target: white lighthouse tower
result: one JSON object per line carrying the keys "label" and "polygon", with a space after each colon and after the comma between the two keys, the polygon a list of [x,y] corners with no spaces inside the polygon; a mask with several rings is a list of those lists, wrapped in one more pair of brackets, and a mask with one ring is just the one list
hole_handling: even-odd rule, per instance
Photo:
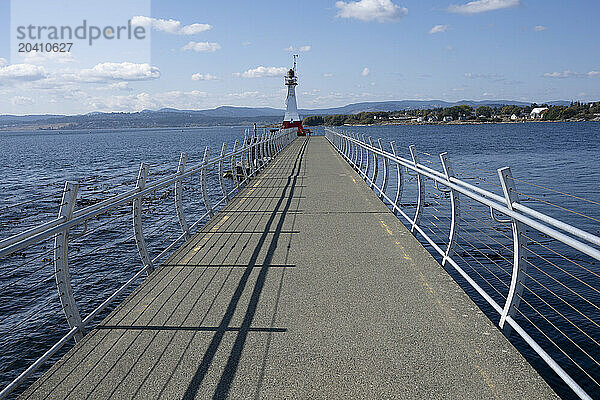
{"label": "white lighthouse tower", "polygon": [[286,109],[282,127],[284,129],[297,127],[299,136],[304,136],[306,133],[302,126],[302,121],[298,113],[295,91],[295,87],[297,86],[296,63],[296,59],[299,55],[293,55],[293,68],[288,71],[285,77],[285,84],[288,88],[286,102]]}

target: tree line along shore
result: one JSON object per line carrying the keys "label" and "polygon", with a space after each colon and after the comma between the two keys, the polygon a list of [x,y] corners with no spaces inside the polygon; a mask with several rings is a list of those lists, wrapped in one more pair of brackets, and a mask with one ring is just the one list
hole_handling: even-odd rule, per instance
{"label": "tree line along shore", "polygon": [[327,125],[332,126],[355,125],[392,124],[465,123],[548,121],[600,121],[600,102],[583,103],[579,102],[574,102],[567,106],[555,106],[544,104],[539,105],[535,103],[528,106],[505,105],[496,107],[482,106],[475,108],[468,105],[459,105],[445,108],[419,109],[400,111],[389,111],[363,112],[347,115],[340,114],[334,115],[315,115],[304,117],[303,126],[312,126]]}

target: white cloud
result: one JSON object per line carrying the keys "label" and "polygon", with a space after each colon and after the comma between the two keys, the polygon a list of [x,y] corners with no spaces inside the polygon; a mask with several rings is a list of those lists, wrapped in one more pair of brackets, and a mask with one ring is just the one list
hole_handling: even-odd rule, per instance
{"label": "white cloud", "polygon": [[436,25],[430,29],[429,34],[432,34],[446,32],[449,27],[449,25]]}
{"label": "white cloud", "polygon": [[219,78],[218,77],[207,73],[207,74],[196,73],[191,76],[191,78],[192,80],[197,81],[204,81],[215,80],[219,80]]}
{"label": "white cloud", "polygon": [[91,96],[87,94],[82,94],[80,101],[86,105],[89,109],[108,112],[115,111],[127,111],[131,112],[140,111],[146,109],[158,109],[166,107],[182,109],[197,108],[202,101],[208,97],[208,93],[194,90],[195,91],[174,91],[154,93],[150,94],[144,92],[135,94],[112,96]]}
{"label": "white cloud", "polygon": [[11,103],[14,105],[29,105],[34,103],[35,102],[33,98],[22,96],[15,96],[11,98]]}
{"label": "white cloud", "polygon": [[337,16],[343,18],[351,18],[366,21],[372,21],[385,22],[398,20],[407,14],[408,14],[408,9],[395,4],[390,0],[360,0],[358,1],[351,1],[347,2],[343,1],[338,1],[334,4],[339,10]]}
{"label": "white cloud", "polygon": [[43,67],[29,64],[13,64],[0,67],[0,85],[4,82],[28,82],[40,80],[45,78],[49,75]]}
{"label": "white cloud", "polygon": [[0,58],[0,67],[2,67],[8,64],[7,60],[3,58]]}
{"label": "white cloud", "polygon": [[444,47],[444,50],[449,51],[454,51],[454,47],[450,45],[448,45]]}
{"label": "white cloud", "polygon": [[533,31],[538,32],[544,31],[548,29],[546,26],[540,25],[536,25],[538,26],[533,27]]}
{"label": "white cloud", "polygon": [[189,25],[184,25],[179,21],[171,19],[167,20],[154,18],[143,16],[134,16],[131,21],[131,24],[136,26],[151,27],[156,30],[172,34],[185,35],[194,35],[211,29],[212,25],[196,23]]}
{"label": "white cloud", "polygon": [[483,79],[495,81],[501,81],[505,79],[505,77],[501,74],[491,73],[487,73],[483,74],[479,73],[473,74],[475,73],[466,73],[463,75],[467,78],[472,79]]}
{"label": "white cloud", "polygon": [[235,93],[231,93],[227,94],[227,97],[236,99],[240,99],[255,98],[259,96],[261,92],[255,91],[247,91],[245,92]]}
{"label": "white cloud", "polygon": [[558,72],[544,73],[543,77],[560,78],[564,78],[574,76],[577,74],[575,72],[568,70],[564,70],[566,71]]}
{"label": "white cloud", "polygon": [[44,64],[51,63],[64,64],[76,62],[76,61],[71,52],[66,52],[62,53],[58,52],[31,52],[26,54],[24,58],[24,62],[30,64]]}
{"label": "white cloud", "polygon": [[370,73],[370,69],[367,67],[366,67],[362,70],[361,75],[364,76],[368,76]]}
{"label": "white cloud", "polygon": [[160,77],[160,70],[146,63],[142,64],[137,64],[129,62],[117,63],[107,62],[98,64],[90,69],[84,69],[75,74],[74,78],[78,81],[89,82],[97,82],[114,80],[125,81],[139,81],[156,79]]}
{"label": "white cloud", "polygon": [[196,52],[214,52],[220,49],[221,48],[220,44],[212,42],[197,42],[191,41],[183,47],[182,46],[182,50],[186,51],[187,50],[192,50]]}
{"label": "white cloud", "polygon": [[235,76],[246,78],[250,78],[273,77],[283,77],[287,71],[287,67],[271,67],[259,66],[259,67],[252,69],[246,71],[241,73],[234,73],[234,77]]}
{"label": "white cloud", "polygon": [[301,46],[298,48],[293,47],[295,46],[290,46],[284,49],[285,51],[292,52],[298,51],[302,52],[306,52],[311,50],[311,46],[309,45],[304,45],[306,46]]}
{"label": "white cloud", "polygon": [[242,46],[248,46],[252,44],[250,41],[244,41],[243,43],[242,41]]}
{"label": "white cloud", "polygon": [[114,89],[127,91],[132,90],[129,86],[129,82],[127,81],[123,81],[119,82],[116,82],[109,85],[108,86],[107,88],[110,89]]}
{"label": "white cloud", "polygon": [[325,73],[324,72],[323,77],[327,78],[332,77],[335,75],[331,73]]}
{"label": "white cloud", "polygon": [[465,14],[473,14],[502,9],[512,7],[518,6],[521,4],[520,0],[475,0],[467,3],[463,5],[451,5],[448,9],[449,12]]}
{"label": "white cloud", "polygon": [[565,70],[561,72],[556,72],[544,73],[543,76],[545,77],[554,78],[558,78],[581,77],[588,77],[592,78],[595,77],[600,76],[600,71],[597,71],[593,70],[586,73],[580,73],[573,71],[569,70]]}

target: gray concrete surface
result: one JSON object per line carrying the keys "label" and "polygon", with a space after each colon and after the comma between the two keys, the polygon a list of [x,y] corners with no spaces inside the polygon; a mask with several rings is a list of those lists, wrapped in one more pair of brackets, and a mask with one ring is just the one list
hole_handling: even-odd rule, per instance
{"label": "gray concrete surface", "polygon": [[236,198],[103,321],[21,396],[27,399],[169,398],[296,399],[549,399],[557,396],[439,265],[321,136],[296,140]]}

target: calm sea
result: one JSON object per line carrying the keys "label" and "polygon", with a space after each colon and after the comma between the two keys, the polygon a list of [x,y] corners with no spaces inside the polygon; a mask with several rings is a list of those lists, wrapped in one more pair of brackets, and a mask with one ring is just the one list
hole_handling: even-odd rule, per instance
{"label": "calm sea", "polygon": [[[339,128],[381,140],[386,150],[393,139],[400,155],[410,159],[408,145],[415,145],[421,162],[440,170],[439,153],[447,151],[458,177],[500,194],[496,169],[509,165],[517,182],[518,190],[527,204],[600,236],[600,122],[419,126],[345,127]],[[176,171],[180,153],[187,153],[189,165],[200,162],[206,146],[210,146],[213,154],[220,151],[222,142],[232,143],[242,139],[244,127],[210,127],[187,129],[145,129],[88,131],[0,132],[0,240],[56,216],[61,192],[66,180],[82,182],[81,207],[133,187],[140,162],[150,163],[152,179]],[[57,298],[51,261],[52,243],[48,247],[23,252],[7,260],[0,260],[0,388],[4,386],[67,331]],[[89,243],[71,249],[74,253],[97,249],[91,262],[83,257],[73,278],[77,301],[83,311],[88,311],[140,267],[134,248],[121,242],[122,230],[116,225],[111,229],[101,227],[100,220],[97,232]],[[584,286],[576,278],[572,286],[592,303],[578,302],[584,315],[592,315],[591,322],[576,314],[566,322],[557,322],[557,332],[543,326],[541,331],[549,332],[564,343],[559,332],[564,331],[576,341],[588,334],[597,335],[600,285],[600,269],[594,261],[577,259],[588,272],[567,271],[592,288]],[[465,202],[464,248],[457,253],[467,256],[469,243],[481,249],[512,245],[501,236],[511,231],[503,228],[485,230],[485,223],[493,224],[481,211]],[[438,227],[441,244],[448,219],[435,217],[444,213],[444,196],[432,189],[426,207],[434,232]],[[483,283],[502,268],[499,257],[510,254],[503,251],[487,253],[471,262],[481,264]],[[408,177],[402,202],[409,209],[415,205],[414,178]],[[581,363],[589,374],[600,373],[594,361],[600,359],[598,348],[588,348],[593,360],[582,359]],[[551,292],[560,293],[566,281],[542,277],[537,279]],[[150,247],[160,249],[160,235],[178,235],[177,223],[172,221],[170,227],[148,242]],[[147,206],[160,216],[172,217],[172,210],[165,208],[158,202]],[[490,290],[499,287],[498,302],[502,300],[502,284],[510,278],[500,276],[497,283],[489,282]],[[191,203],[185,206],[190,222],[201,214]],[[124,251],[94,247],[108,242],[122,244]],[[388,194],[395,191],[395,172],[392,171]],[[123,212],[123,229],[130,229],[131,219]],[[216,202],[219,193],[216,185],[209,193]],[[186,187],[196,191],[197,183],[191,179]],[[532,307],[544,308],[544,303],[531,300]],[[558,248],[569,257],[576,257],[569,249]],[[550,276],[552,267],[541,266]],[[548,301],[553,307],[569,307]],[[556,256],[548,256],[551,262],[561,258]],[[561,358],[560,350],[552,353]],[[107,228],[112,221],[106,218]]]}

